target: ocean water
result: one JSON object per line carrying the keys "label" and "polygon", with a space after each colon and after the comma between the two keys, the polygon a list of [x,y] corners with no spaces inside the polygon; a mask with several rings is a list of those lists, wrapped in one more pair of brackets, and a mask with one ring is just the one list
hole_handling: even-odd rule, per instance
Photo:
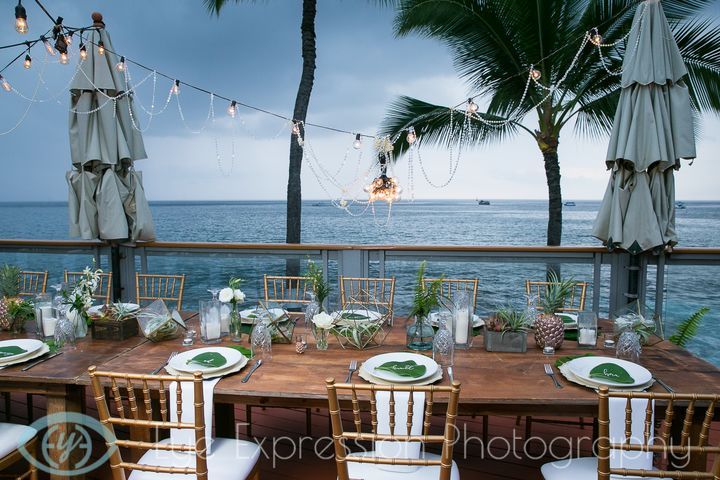
{"label": "ocean water", "polygon": [[[303,205],[303,242],[329,244],[415,245],[545,245],[547,206],[545,201],[499,200],[483,207],[471,200],[419,200],[394,204],[388,222],[387,209],[380,207],[374,214],[353,209],[354,216],[337,209],[326,201],[306,201]],[[157,202],[151,204],[158,241],[277,243],[284,241],[285,205],[283,201],[245,201],[241,202]],[[720,289],[718,267],[674,267],[667,268],[663,312],[667,333],[672,333],[678,323],[702,306],[711,307],[703,328],[690,347],[695,354],[720,365]],[[187,273],[184,306],[194,309],[198,300],[208,296],[207,288],[223,286],[232,275],[246,279],[242,287],[251,302],[262,296],[262,274],[283,274],[285,264],[281,259],[171,256],[149,258],[149,271],[161,273]],[[505,264],[481,262],[430,262],[427,275],[480,279],[478,304],[480,309],[489,310],[499,305],[522,303],[525,278],[543,278],[545,264]],[[67,206],[63,203],[0,203],[0,239],[68,239]],[[687,209],[677,211],[677,229],[682,247],[717,247],[720,230],[720,202],[686,202]],[[600,202],[576,201],[576,206],[563,208],[563,245],[600,245],[590,233]],[[0,262],[16,263],[26,269],[48,269],[51,283],[60,281],[63,270],[80,269],[92,261],[83,255],[15,254],[0,252]],[[396,276],[396,312],[401,315],[409,306],[418,263],[414,261],[386,262],[386,274]],[[588,265],[564,265],[562,274],[592,283],[592,268]],[[608,267],[602,271],[601,312],[606,313],[609,272]],[[649,298],[654,291],[654,276],[651,272],[648,280]],[[331,279],[336,278],[337,266],[331,263],[329,273]],[[337,286],[331,282],[334,291],[331,302],[337,297]]]}

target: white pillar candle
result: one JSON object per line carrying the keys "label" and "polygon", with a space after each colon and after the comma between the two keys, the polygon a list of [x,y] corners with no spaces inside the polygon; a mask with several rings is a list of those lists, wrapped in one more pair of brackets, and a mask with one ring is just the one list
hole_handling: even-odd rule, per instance
{"label": "white pillar candle", "polygon": [[221,326],[219,321],[214,322],[208,322],[206,325],[206,338],[209,340],[214,340],[220,338],[221,332]]}
{"label": "white pillar candle", "polygon": [[45,337],[54,336],[55,328],[57,322],[57,318],[50,316],[46,316],[43,314],[42,322],[43,328],[43,333]]}
{"label": "white pillar candle", "polygon": [[229,332],[229,326],[231,309],[229,305],[223,304],[220,311],[221,331],[224,332]]}
{"label": "white pillar candle", "polygon": [[455,318],[454,333],[455,343],[460,344],[468,344],[469,316],[469,308],[460,308],[455,311]]}
{"label": "white pillar candle", "polygon": [[43,306],[39,308],[41,309],[40,310],[43,318],[48,317],[53,317],[53,310],[52,306]]}
{"label": "white pillar candle", "polygon": [[596,345],[597,335],[596,330],[591,328],[580,328],[578,338],[578,343],[582,345]]}

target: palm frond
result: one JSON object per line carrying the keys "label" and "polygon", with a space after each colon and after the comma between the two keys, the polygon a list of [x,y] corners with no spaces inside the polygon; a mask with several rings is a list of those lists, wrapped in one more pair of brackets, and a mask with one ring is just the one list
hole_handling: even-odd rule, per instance
{"label": "palm frond", "polygon": [[[226,4],[230,3],[230,0],[203,0],[203,3],[207,9],[209,13],[219,16],[222,9]],[[258,0],[233,0],[233,3],[254,3]]]}
{"label": "palm frond", "polygon": [[[464,147],[497,141],[501,140],[516,133],[520,125],[513,123],[491,127],[474,118],[467,118],[463,111],[452,110],[445,106],[436,105],[406,96],[402,96],[392,103],[381,125],[379,134],[393,137],[413,125],[418,137],[417,145],[432,144],[436,145],[449,146],[460,139],[460,146]],[[400,135],[394,145],[397,159],[409,148],[405,135]],[[503,120],[502,116],[482,115],[484,120]]]}
{"label": "palm frond", "polygon": [[720,112],[720,27],[709,20],[696,19],[677,25],[674,31],[677,43],[689,73],[687,84],[695,106],[702,111],[709,111]]}
{"label": "palm frond", "polygon": [[676,332],[668,338],[670,342],[678,346],[685,348],[690,341],[697,333],[703,318],[710,310],[708,307],[702,307],[685,320],[678,326]]}

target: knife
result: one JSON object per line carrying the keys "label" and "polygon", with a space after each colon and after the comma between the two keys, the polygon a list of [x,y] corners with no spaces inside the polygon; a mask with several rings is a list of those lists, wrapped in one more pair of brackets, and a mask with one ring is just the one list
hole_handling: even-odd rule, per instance
{"label": "knife", "polygon": [[454,382],[453,369],[451,366],[446,368],[448,369],[447,370],[449,378],[451,384]]}
{"label": "knife", "polygon": [[41,363],[60,355],[64,352],[60,351],[41,358],[40,359],[33,362],[22,368],[21,371],[26,371]]}
{"label": "knife", "polygon": [[251,376],[262,364],[262,359],[259,359],[254,365],[241,381],[243,383],[244,383],[248,382]]}
{"label": "knife", "polygon": [[674,393],[674,390],[664,382],[658,378],[657,377],[653,377],[654,380],[669,393]]}

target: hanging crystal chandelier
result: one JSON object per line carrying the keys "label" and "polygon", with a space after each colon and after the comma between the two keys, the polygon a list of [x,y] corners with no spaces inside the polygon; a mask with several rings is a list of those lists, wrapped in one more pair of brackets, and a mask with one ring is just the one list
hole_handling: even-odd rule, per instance
{"label": "hanging crystal chandelier", "polygon": [[376,178],[368,185],[364,187],[364,191],[369,194],[368,202],[385,201],[389,204],[400,199],[401,188],[396,177],[388,177],[387,172],[387,157],[384,151],[378,152],[378,160],[380,167],[380,175]]}

